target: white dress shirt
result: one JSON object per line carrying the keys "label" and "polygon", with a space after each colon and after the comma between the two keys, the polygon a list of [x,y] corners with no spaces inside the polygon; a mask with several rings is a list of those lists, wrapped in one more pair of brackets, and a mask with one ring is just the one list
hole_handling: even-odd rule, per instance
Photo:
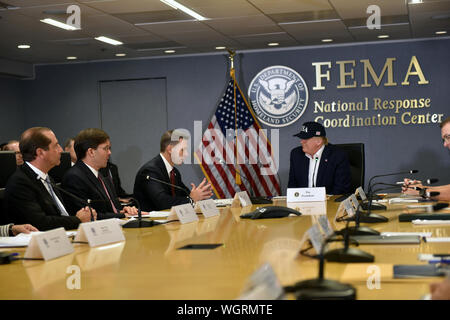
{"label": "white dress shirt", "polygon": [[37,179],[40,180],[53,199],[55,200],[58,207],[60,211],[62,216],[69,216],[64,206],[56,194],[55,195],[53,191],[54,196],[52,195],[52,191],[50,190],[50,186],[46,183],[48,182],[42,181],[47,179],[48,175],[28,162],[26,162],[29,167],[38,175]]}
{"label": "white dress shirt", "polygon": [[308,154],[305,153],[306,157],[310,158],[309,168],[308,183],[308,187],[314,187],[316,186],[317,174],[318,172],[322,154],[325,147],[325,145],[323,145],[312,157]]}
{"label": "white dress shirt", "polygon": [[173,167],[165,158],[161,152],[160,155],[165,165],[169,178],[170,180],[170,174],[173,169]]}

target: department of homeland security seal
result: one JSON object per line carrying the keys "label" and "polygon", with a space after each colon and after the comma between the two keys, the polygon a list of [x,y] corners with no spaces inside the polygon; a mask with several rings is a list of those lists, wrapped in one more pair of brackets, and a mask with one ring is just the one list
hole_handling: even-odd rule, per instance
{"label": "department of homeland security seal", "polygon": [[294,70],[285,66],[273,66],[265,68],[254,77],[249,86],[248,95],[256,115],[261,122],[267,125],[277,127],[287,126],[298,120],[305,111],[308,101],[308,92],[306,84],[302,77]]}

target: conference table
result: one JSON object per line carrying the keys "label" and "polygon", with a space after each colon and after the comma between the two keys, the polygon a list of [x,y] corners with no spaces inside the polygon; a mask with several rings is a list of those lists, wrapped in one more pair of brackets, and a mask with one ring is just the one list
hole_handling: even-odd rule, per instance
{"label": "conference table", "polygon": [[[199,221],[182,225],[179,221],[140,229],[122,229],[126,240],[93,248],[86,244],[74,244],[75,251],[71,254],[47,261],[17,261],[0,266],[0,299],[67,299],[71,300],[112,299],[191,300],[222,300],[237,299],[242,293],[250,276],[265,264],[270,264],[281,286],[292,285],[301,280],[317,278],[319,261],[299,254],[300,249],[308,245],[303,235],[317,220],[317,214],[306,214],[296,217],[252,220],[239,218],[243,214],[265,205],[255,205],[242,208],[221,207],[220,215],[206,219],[199,215]],[[440,278],[393,279],[393,264],[427,264],[418,260],[418,253],[450,253],[450,243],[429,243],[422,240],[420,244],[396,245],[359,245],[358,248],[375,256],[375,261],[371,263],[347,263],[325,262],[325,278],[353,285],[357,291],[357,299],[377,300],[388,299],[420,299],[429,292],[429,283],[443,280]],[[410,222],[398,222],[398,214],[405,211],[405,204],[387,204],[388,210],[376,212],[390,218],[387,223],[361,224],[379,231],[402,232],[432,232],[433,237],[450,237],[450,225],[414,225]],[[324,207],[330,223],[335,230],[344,228],[346,223],[334,221],[338,205],[334,196],[329,198]],[[80,289],[70,289],[71,266],[80,267]],[[216,248],[196,250],[178,249],[188,244],[222,244]],[[367,284],[374,264],[381,276],[378,288]],[[26,248],[2,249],[2,251],[18,252],[22,256]],[[273,205],[286,206],[286,199],[275,200]],[[331,248],[343,247],[341,242],[329,244]],[[295,295],[287,294],[286,299],[294,299]]]}

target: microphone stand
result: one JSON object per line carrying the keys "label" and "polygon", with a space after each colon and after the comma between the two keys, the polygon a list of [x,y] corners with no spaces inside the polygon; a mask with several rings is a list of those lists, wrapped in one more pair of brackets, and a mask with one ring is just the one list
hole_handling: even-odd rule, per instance
{"label": "microphone stand", "polygon": [[[95,220],[92,212],[92,208],[91,206],[92,200],[90,199],[85,200],[60,187],[49,180],[49,181],[52,186],[53,187],[59,191],[67,195],[80,202],[84,205],[88,206],[90,212],[91,220],[92,221],[94,221]],[[47,181],[41,178],[40,179],[46,183],[47,183]]]}
{"label": "microphone stand", "polygon": [[325,279],[324,276],[324,267],[325,265],[324,250],[331,237],[327,237],[324,241],[319,254],[319,269],[318,278],[306,280],[298,282],[292,286],[285,287],[286,292],[293,292],[298,300],[323,299],[333,299],[352,300],[356,299],[356,289],[349,284],[344,284],[333,280]]}
{"label": "microphone stand", "polygon": [[[360,226],[360,222],[364,222],[361,218],[361,213],[359,209],[360,207],[360,203],[358,203],[358,206],[356,210],[355,215],[354,217],[347,218],[346,221],[355,221],[355,226],[351,227],[348,227],[348,222],[346,228],[340,230],[335,232],[336,234],[344,236],[349,235],[347,236],[354,235],[380,235],[380,233],[372,228]],[[384,217],[383,216],[387,221],[388,219]]]}
{"label": "microphone stand", "polygon": [[134,200],[138,208],[138,218],[139,219],[130,221],[123,225],[122,228],[143,228],[152,227],[161,223],[151,220],[142,220],[141,208],[139,203],[136,198],[132,198],[130,199]]}
{"label": "microphone stand", "polygon": [[[350,229],[348,226],[349,222],[347,221],[346,228],[334,233],[343,235],[344,239],[344,248],[337,249],[326,251],[324,257],[327,261],[332,262],[374,262],[374,256],[368,253],[361,250],[349,247],[350,239]],[[364,227],[360,227],[358,226],[360,233],[362,229],[367,229]],[[353,242],[356,241],[352,239]]]}

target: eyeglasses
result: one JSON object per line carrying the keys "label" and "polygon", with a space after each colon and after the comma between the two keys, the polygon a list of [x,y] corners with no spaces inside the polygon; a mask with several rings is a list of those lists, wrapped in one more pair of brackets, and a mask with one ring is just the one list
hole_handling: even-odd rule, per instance
{"label": "eyeglasses", "polygon": [[106,147],[102,147],[101,149],[107,152],[107,151],[111,151],[112,147],[110,146],[104,146]]}
{"label": "eyeglasses", "polygon": [[447,135],[444,135],[442,139],[443,143],[450,142],[450,134],[445,134]]}

